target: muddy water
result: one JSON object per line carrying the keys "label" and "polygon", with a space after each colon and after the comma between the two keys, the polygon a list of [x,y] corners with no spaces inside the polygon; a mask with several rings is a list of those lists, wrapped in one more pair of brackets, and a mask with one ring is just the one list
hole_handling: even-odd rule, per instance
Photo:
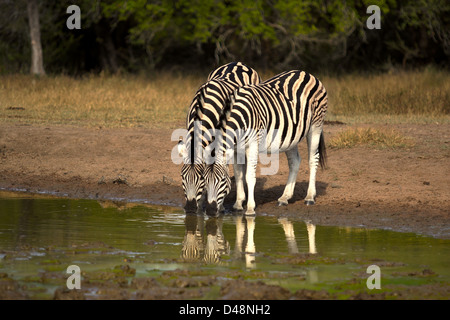
{"label": "muddy water", "polygon": [[217,288],[192,297],[197,298],[219,298],[224,279],[260,280],[268,284],[280,286],[294,293],[299,289],[334,291],[342,290],[342,298],[358,284],[357,292],[366,291],[367,267],[374,264],[380,267],[383,287],[399,291],[398,287],[437,286],[444,289],[443,298],[447,296],[450,279],[450,241],[431,238],[413,234],[360,228],[317,226],[306,221],[295,221],[267,216],[247,217],[229,214],[216,218],[185,215],[182,210],[175,208],[106,201],[59,199],[1,192],[0,200],[0,287],[6,288],[1,298],[19,296],[23,298],[52,298],[58,288],[66,289],[67,267],[76,264],[82,272],[82,284],[90,283],[84,298],[99,298],[98,282],[114,281],[131,282],[136,278],[153,277],[160,286],[173,286],[172,280],[182,276],[193,278],[199,275],[213,276],[209,286]]}

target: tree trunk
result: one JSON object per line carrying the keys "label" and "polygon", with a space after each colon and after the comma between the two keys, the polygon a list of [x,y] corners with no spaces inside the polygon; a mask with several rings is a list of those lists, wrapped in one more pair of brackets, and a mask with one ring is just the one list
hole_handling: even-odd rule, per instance
{"label": "tree trunk", "polygon": [[38,5],[37,0],[27,0],[27,10],[29,23],[31,44],[32,51],[31,68],[31,73],[38,75],[45,75],[45,72],[43,64],[43,55],[42,51],[40,31],[39,16]]}

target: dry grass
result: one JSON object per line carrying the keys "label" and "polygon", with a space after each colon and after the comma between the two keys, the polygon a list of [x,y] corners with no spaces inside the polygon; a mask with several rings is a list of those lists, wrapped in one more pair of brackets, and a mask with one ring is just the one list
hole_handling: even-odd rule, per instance
{"label": "dry grass", "polygon": [[408,148],[414,146],[414,141],[410,138],[404,136],[400,133],[392,129],[370,128],[349,128],[339,133],[329,141],[329,146],[332,148],[349,148],[362,145],[381,149],[390,148],[388,149]]}
{"label": "dry grass", "polygon": [[409,123],[450,122],[450,72],[428,69],[423,71],[399,71],[386,74],[368,76],[364,75],[349,75],[341,77],[328,77],[320,78],[326,87],[329,94],[329,107],[327,115],[327,120],[338,120],[348,123],[397,123],[404,122]]}
{"label": "dry grass", "polygon": [[70,124],[84,126],[125,127],[147,126],[168,126],[176,122],[184,122],[189,105],[195,92],[201,84],[200,77],[188,76],[179,76],[167,73],[162,73],[149,78],[130,76],[90,76],[80,79],[62,76],[39,78],[23,75],[4,76],[0,78],[0,121],[18,121],[32,123]]}
{"label": "dry grass", "polygon": [[[158,72],[149,77],[125,75],[108,76],[100,75],[92,75],[77,79],[66,76],[52,76],[41,78],[25,75],[10,75],[0,76],[0,122],[9,122],[74,125],[92,127],[98,126],[109,127],[183,127],[188,107],[196,90],[206,78],[207,73],[200,75],[183,75],[167,72]],[[450,123],[450,74],[444,71],[426,70],[427,71],[403,72],[370,76],[352,75],[341,77],[319,77],[327,88],[329,95],[329,106],[326,120],[337,120],[349,123],[382,123],[416,122],[420,123],[437,122]],[[266,78],[272,75],[262,75]]]}

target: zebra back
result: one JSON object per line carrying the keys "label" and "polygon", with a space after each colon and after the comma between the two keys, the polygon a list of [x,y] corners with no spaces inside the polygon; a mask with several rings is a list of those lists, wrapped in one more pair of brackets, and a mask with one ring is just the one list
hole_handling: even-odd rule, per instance
{"label": "zebra back", "polygon": [[322,83],[315,77],[303,71],[295,70],[281,73],[257,85],[248,85],[238,88],[234,93],[223,112],[222,125],[225,132],[226,149],[232,149],[237,140],[244,139],[247,144],[251,134],[259,135],[262,130],[266,130],[266,142],[265,147],[270,148],[272,143],[277,143],[280,152],[286,151],[302,140],[306,135],[312,125],[322,126],[327,107],[327,92]]}
{"label": "zebra back", "polygon": [[232,62],[218,68],[210,73],[208,77],[208,81],[214,79],[220,79],[229,81],[234,83],[239,86],[243,86],[247,84],[257,84],[261,82],[261,78],[255,70],[247,66],[240,62]]}

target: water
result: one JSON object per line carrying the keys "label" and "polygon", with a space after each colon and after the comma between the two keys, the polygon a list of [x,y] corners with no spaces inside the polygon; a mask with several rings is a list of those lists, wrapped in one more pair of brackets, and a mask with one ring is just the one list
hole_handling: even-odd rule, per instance
{"label": "water", "polygon": [[168,207],[121,203],[39,197],[2,192],[0,196],[0,277],[12,279],[31,288],[27,297],[51,297],[56,287],[63,287],[67,277],[66,270],[69,265],[78,265],[83,272],[97,272],[101,270],[111,270],[121,265],[129,265],[136,271],[133,277],[159,277],[164,271],[177,270],[205,270],[220,277],[229,272],[240,272],[243,277],[262,273],[265,280],[294,290],[299,288],[326,289],[364,274],[367,266],[372,264],[379,265],[383,272],[384,282],[407,284],[412,281],[416,284],[438,284],[448,286],[450,279],[450,241],[431,238],[414,234],[359,228],[316,226],[308,222],[266,216],[248,217],[228,215],[218,218],[186,216],[181,209]]}

